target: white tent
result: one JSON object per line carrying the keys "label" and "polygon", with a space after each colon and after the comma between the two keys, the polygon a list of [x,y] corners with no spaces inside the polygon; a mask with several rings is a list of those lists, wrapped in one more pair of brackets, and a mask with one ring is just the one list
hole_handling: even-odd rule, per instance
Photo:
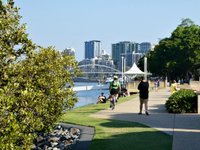
{"label": "white tent", "polygon": [[126,75],[143,75],[146,73],[142,71],[137,67],[137,66],[134,62],[133,66],[127,71],[123,73]]}

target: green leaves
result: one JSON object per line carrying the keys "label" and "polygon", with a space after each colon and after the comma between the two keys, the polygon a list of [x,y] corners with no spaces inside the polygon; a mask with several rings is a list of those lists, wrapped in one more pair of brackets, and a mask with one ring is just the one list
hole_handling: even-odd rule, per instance
{"label": "green leaves", "polygon": [[197,112],[197,96],[194,92],[193,90],[188,90],[182,89],[184,90],[181,90],[177,92],[176,92],[170,96],[168,100],[167,100],[165,105],[167,110],[169,111],[167,112],[173,113],[177,113],[194,112],[192,113]]}
{"label": "green leaves", "polygon": [[174,79],[181,78],[185,79],[188,75],[189,74],[194,74],[197,78],[199,75],[197,71],[197,70],[200,66],[200,28],[199,26],[194,24],[190,19],[187,19],[183,20],[181,25],[180,25],[174,30],[169,38],[165,38],[161,40],[157,46],[156,45],[153,52],[152,50],[148,56],[149,67],[148,65],[149,71],[157,75],[162,76],[168,76],[168,79]]}
{"label": "green leaves", "polygon": [[66,88],[66,84],[73,85],[72,77],[77,75],[79,71],[77,67],[77,63],[74,58],[74,57],[62,54],[52,47],[44,48],[37,46],[28,38],[28,34],[26,32],[26,28],[24,24],[20,24],[20,17],[18,13],[18,8],[14,7],[14,4],[12,0],[8,0],[4,5],[1,0],[0,1],[0,75],[0,137],[0,145],[1,149],[15,149],[13,150],[22,149],[30,149],[37,132],[42,131],[48,131],[58,120],[64,109],[72,108],[77,101],[77,97],[71,89]]}

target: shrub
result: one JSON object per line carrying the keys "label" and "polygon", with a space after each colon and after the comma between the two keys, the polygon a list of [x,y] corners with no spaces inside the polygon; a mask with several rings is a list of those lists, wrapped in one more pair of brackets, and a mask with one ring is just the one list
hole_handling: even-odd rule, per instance
{"label": "shrub", "polygon": [[1,105],[0,116],[1,121],[0,124],[0,133],[1,137],[0,142],[0,146],[3,149],[11,149],[13,146],[13,149],[29,149],[36,135],[36,133],[41,131],[45,132],[50,130],[58,120],[62,113],[64,109],[71,108],[78,99],[73,96],[73,91],[66,87],[66,83],[72,83],[71,75],[72,73],[68,67],[76,67],[76,64],[72,56],[63,55],[54,49],[50,47],[51,48],[42,48],[37,51],[39,52],[32,52],[32,54],[21,61],[19,61],[7,68],[7,72],[8,78],[7,84],[1,87],[0,96],[0,101]]}
{"label": "shrub", "polygon": [[37,132],[49,130],[58,120],[64,109],[71,108],[77,100],[73,95],[73,90],[66,88],[66,84],[73,85],[72,79],[72,75],[76,75],[78,73],[77,64],[73,56],[62,54],[52,47],[44,48],[35,45],[32,41],[28,39],[28,34],[25,33],[26,25],[20,25],[20,17],[18,14],[18,8],[14,7],[14,3],[12,0],[8,0],[4,3],[0,0],[0,56],[0,131],[0,150],[20,150],[24,149],[28,150],[30,149]]}
{"label": "shrub", "polygon": [[168,112],[171,113],[193,113],[197,112],[197,95],[193,90],[189,90],[183,89],[181,90],[180,90],[171,95],[168,100],[167,100],[165,105]]}

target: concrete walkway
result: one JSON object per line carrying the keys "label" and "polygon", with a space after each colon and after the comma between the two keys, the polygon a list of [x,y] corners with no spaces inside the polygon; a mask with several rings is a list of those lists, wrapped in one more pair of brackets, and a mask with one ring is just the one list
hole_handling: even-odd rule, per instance
{"label": "concrete walkway", "polygon": [[173,143],[172,150],[200,150],[200,115],[196,114],[171,114],[167,113],[164,105],[166,101],[171,94],[168,89],[164,89],[156,91],[150,92],[149,101],[149,110],[150,114],[151,115],[147,116],[143,113],[143,115],[138,115],[139,109],[139,98],[137,97],[129,101],[116,105],[116,106],[115,110],[111,110],[109,109],[100,111],[96,113],[91,115],[92,117],[110,119],[123,120],[127,121],[138,122],[157,129],[173,136]]}

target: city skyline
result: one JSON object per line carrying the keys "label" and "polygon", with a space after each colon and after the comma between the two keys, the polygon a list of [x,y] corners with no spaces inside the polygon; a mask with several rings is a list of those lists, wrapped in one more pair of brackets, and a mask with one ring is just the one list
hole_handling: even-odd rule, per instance
{"label": "city skyline", "polygon": [[196,24],[200,25],[200,18],[199,16],[200,12],[199,8],[200,2],[196,0],[185,1],[177,0],[167,0],[169,1],[155,0],[148,1],[142,0],[98,0],[95,1],[89,0],[82,1],[78,0],[69,1],[64,0],[56,1],[49,1],[45,0],[41,1],[37,0],[31,1],[15,0],[15,4],[20,8],[19,14],[22,16],[21,23],[27,23],[27,32],[32,40],[37,44],[45,47],[50,46],[55,46],[56,49],[63,50],[66,48],[71,47],[75,49],[75,54],[78,61],[84,59],[84,41],[99,40],[102,42],[102,49],[111,55],[111,46],[113,43],[117,43],[121,41],[128,41],[140,43],[147,42],[154,44],[158,43],[159,39],[169,37],[171,33],[181,22],[182,18],[190,18]]}

